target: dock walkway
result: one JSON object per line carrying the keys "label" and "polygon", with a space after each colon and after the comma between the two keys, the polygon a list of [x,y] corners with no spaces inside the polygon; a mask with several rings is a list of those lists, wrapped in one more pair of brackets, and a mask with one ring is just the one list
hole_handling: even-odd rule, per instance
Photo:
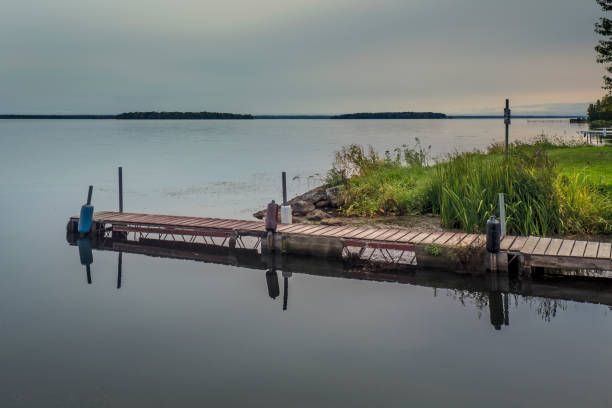
{"label": "dock walkway", "polygon": [[[416,261],[421,265],[444,258],[452,258],[452,262],[461,261],[461,249],[475,259],[471,264],[486,264],[486,237],[482,234],[470,234],[458,232],[437,232],[407,229],[303,224],[279,224],[276,234],[280,249],[294,248],[293,253],[326,256],[332,253],[345,252],[347,248],[358,248],[361,255],[365,250],[379,251],[384,258],[393,256],[389,251],[410,252],[415,254]],[[222,245],[246,247],[242,237],[253,237],[257,239],[253,245],[264,245],[265,227],[263,222],[242,220],[100,211],[94,214],[94,227],[99,232],[114,237],[120,234],[125,239],[131,232],[135,239],[149,239],[151,234],[157,238],[193,242],[199,237],[203,239],[215,237],[223,239]],[[501,270],[507,269],[508,263],[518,259],[523,267],[543,267],[612,270],[612,243],[529,236],[505,236],[501,242],[501,250],[497,262]],[[69,232],[76,232],[78,217],[71,217],[68,225]]]}

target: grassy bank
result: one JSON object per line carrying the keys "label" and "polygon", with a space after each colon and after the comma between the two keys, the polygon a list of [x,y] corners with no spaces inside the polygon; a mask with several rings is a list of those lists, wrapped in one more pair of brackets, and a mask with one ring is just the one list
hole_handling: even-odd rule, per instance
{"label": "grassy bank", "polygon": [[505,193],[508,232],[521,235],[596,234],[612,234],[612,147],[579,146],[555,143],[541,138],[531,143],[516,143],[511,146],[510,155],[507,163],[501,146],[493,146],[486,152],[476,152],[451,155],[439,160],[431,160],[428,150],[418,144],[413,148],[404,146],[379,156],[374,150],[355,145],[349,146],[337,152],[334,166],[327,177],[330,185],[340,185],[344,202],[342,210],[346,215],[399,215],[432,213],[439,215],[443,227],[461,229],[468,232],[483,231],[488,217],[498,214],[497,193]]}

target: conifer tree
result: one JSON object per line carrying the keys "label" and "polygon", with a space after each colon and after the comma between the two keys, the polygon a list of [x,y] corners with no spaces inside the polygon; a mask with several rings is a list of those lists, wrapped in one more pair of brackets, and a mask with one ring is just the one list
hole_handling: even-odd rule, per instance
{"label": "conifer tree", "polygon": [[[595,32],[604,37],[598,41],[598,44],[595,48],[597,55],[596,60],[598,63],[605,64],[607,72],[612,74],[612,21],[604,16],[595,25]],[[606,15],[608,11],[612,11],[612,0],[596,0]],[[603,89],[610,91],[612,91],[612,78],[607,75],[603,75],[604,83]]]}

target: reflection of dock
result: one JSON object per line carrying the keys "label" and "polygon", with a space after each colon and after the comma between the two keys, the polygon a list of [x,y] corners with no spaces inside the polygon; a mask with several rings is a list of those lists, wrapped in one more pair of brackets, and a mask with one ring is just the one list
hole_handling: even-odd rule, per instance
{"label": "reflection of dock", "polygon": [[[400,283],[432,288],[495,294],[513,294],[529,297],[539,297],[612,306],[612,281],[602,279],[590,280],[561,277],[541,279],[533,278],[520,280],[511,278],[505,273],[491,273],[483,275],[460,274],[414,268],[399,270],[383,270],[375,271],[359,268],[352,268],[339,261],[332,261],[319,258],[276,255],[261,253],[254,249],[233,248],[194,243],[147,239],[136,242],[107,239],[91,240],[92,249],[147,255],[148,256],[191,260],[202,262],[228,265],[271,272],[282,271],[286,289],[286,280],[292,273],[350,279]],[[275,285],[273,277],[269,273],[266,277],[270,296],[276,298],[280,292],[278,281]],[[69,234],[68,239],[71,244],[77,245],[77,238]],[[489,304],[499,309],[499,301],[495,300]]]}
{"label": "reflection of dock", "polygon": [[[397,229],[295,224],[281,224],[274,235],[273,244],[278,252],[291,255],[307,255],[339,260],[356,256],[370,261],[438,268],[476,270],[496,269],[507,271],[511,264],[520,263],[522,268],[543,267],[560,267],[586,269],[612,270],[612,244],[605,243],[535,237],[523,237],[505,236],[501,243],[501,252],[496,258],[496,268],[491,268],[491,258],[485,249],[485,235],[474,234]],[[232,248],[260,250],[268,244],[262,239],[266,234],[263,222],[193,217],[109,212],[96,212],[94,216],[94,235],[123,240],[127,242],[142,242],[149,239]],[[68,232],[75,232],[78,218],[72,217],[68,224]]]}

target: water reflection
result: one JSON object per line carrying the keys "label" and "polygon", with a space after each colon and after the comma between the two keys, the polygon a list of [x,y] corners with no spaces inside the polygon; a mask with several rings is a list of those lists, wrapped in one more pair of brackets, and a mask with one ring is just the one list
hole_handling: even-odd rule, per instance
{"label": "water reflection", "polygon": [[90,238],[80,238],[77,242],[78,247],[79,251],[79,254],[81,265],[84,265],[86,269],[86,276],[88,284],[92,284],[91,273],[91,265],[93,262],[93,254],[92,249],[91,242]]}
{"label": "water reflection", "polygon": [[277,254],[261,254],[254,250],[211,246],[186,242],[162,241],[148,239],[137,242],[129,241],[74,239],[68,238],[70,244],[78,246],[81,264],[86,266],[87,282],[91,284],[90,266],[93,262],[92,249],[114,251],[118,252],[117,265],[117,290],[122,287],[122,258],[124,252],[160,257],[195,260],[201,262],[230,265],[264,271],[268,297],[275,301],[280,295],[279,270],[283,280],[282,311],[288,311],[289,281],[293,273],[311,275],[384,282],[392,282],[433,288],[434,298],[440,289],[445,290],[447,295],[462,305],[468,304],[478,310],[478,318],[488,311],[490,324],[497,331],[510,324],[510,299],[517,307],[519,302],[530,305],[544,321],[550,321],[562,310],[567,308],[565,301],[584,302],[612,306],[612,280],[581,279],[574,277],[548,276],[525,279],[512,278],[503,273],[489,273],[481,276],[420,269],[387,270],[383,269],[371,270],[351,267],[341,263],[314,258],[290,257]]}

